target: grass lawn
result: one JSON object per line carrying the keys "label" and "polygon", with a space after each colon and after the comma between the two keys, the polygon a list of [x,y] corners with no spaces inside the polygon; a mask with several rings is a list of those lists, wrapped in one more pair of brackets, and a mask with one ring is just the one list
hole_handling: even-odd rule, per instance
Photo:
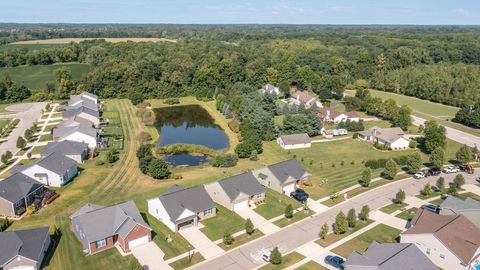
{"label": "grass lawn", "polygon": [[409,205],[405,203],[401,203],[397,204],[398,203],[393,203],[391,204],[390,204],[381,208],[380,211],[381,211],[387,214],[390,214],[405,207]]}
{"label": "grass lawn", "polygon": [[40,152],[47,146],[37,146],[33,148],[31,152],[32,154],[33,155],[38,154],[42,153]]}
{"label": "grass lawn", "polygon": [[327,270],[327,268],[326,268],[314,261],[310,261],[297,268],[294,270]]}
{"label": "grass lawn", "polygon": [[300,261],[306,257],[297,252],[292,252],[282,257],[282,263],[278,265],[274,265],[270,263],[266,265],[259,268],[259,270],[277,270],[284,269]]}
{"label": "grass lawn", "polygon": [[404,220],[409,221],[412,219],[416,212],[417,212],[418,208],[414,207],[412,207],[396,215],[396,217],[400,218]]}
{"label": "grass lawn", "polygon": [[345,197],[341,194],[337,197],[331,198],[325,201],[321,202],[321,204],[326,205],[324,206],[330,207],[334,206],[340,203],[345,201]]}
{"label": "grass lawn", "polygon": [[265,203],[259,205],[253,210],[268,220],[270,219],[284,214],[286,206],[291,203],[294,209],[300,207],[300,203],[294,200],[287,196],[271,190],[267,188],[266,193]]}
{"label": "grass lawn", "polygon": [[332,250],[333,252],[347,258],[353,251],[364,252],[373,241],[376,241],[380,243],[395,243],[401,231],[397,229],[383,224],[380,224],[365,232]]}
{"label": "grass lawn", "polygon": [[173,269],[178,270],[184,269],[189,267],[200,262],[205,260],[203,256],[199,253],[197,252],[192,256],[191,261],[188,257],[183,258],[172,263],[170,265]]}
{"label": "grass lawn", "polygon": [[44,132],[50,132],[52,129],[57,128],[58,125],[48,125],[47,127],[46,125]]}
{"label": "grass lawn", "polygon": [[294,210],[294,214],[292,218],[291,219],[283,218],[272,223],[280,227],[284,227],[291,224],[308,217],[314,214],[314,212],[310,210],[305,211],[303,210],[296,212]]}
{"label": "grass lawn", "polygon": [[349,228],[346,230],[348,231],[343,234],[337,234],[331,233],[327,235],[325,239],[320,239],[314,242],[316,243],[323,247],[326,247],[355,232],[367,226],[373,222],[373,220],[361,221],[359,220],[356,227],[354,228]]}
{"label": "grass lawn", "polygon": [[39,141],[43,142],[44,141],[49,141],[53,140],[53,135],[51,134],[45,134],[47,135],[43,135],[41,136]]}
{"label": "grass lawn", "polygon": [[428,200],[430,199],[441,195],[441,192],[435,191],[431,191],[433,192],[429,195],[425,195],[421,193],[415,196],[418,198],[422,200]]}
{"label": "grass lawn", "polygon": [[0,119],[0,129],[2,129],[6,127],[10,122],[10,119]]}
{"label": "grass lawn", "polygon": [[361,194],[375,188],[391,183],[395,181],[404,179],[412,176],[408,174],[399,174],[393,180],[381,179],[370,183],[369,187],[365,187],[361,186],[347,192],[347,197],[350,198]]}
{"label": "grass lawn", "polygon": [[221,205],[217,205],[217,213],[215,217],[203,220],[201,222],[205,227],[200,229],[207,237],[213,241],[217,240],[222,238],[227,231],[232,234],[242,230],[245,228],[245,220],[233,211],[230,211]]}
{"label": "grass lawn", "polygon": [[254,233],[251,235],[246,234],[246,233],[234,238],[235,239],[233,243],[234,244],[232,244],[228,246],[223,243],[223,242],[218,245],[221,248],[226,251],[237,247],[242,245],[246,243],[254,240],[264,235],[260,230],[256,229]]}
{"label": "grass lawn", "polygon": [[[390,122],[389,121],[381,120],[377,120],[375,121],[364,121],[364,126],[366,130],[375,126],[382,128],[388,128],[392,126]],[[371,115],[370,117],[372,117]]]}

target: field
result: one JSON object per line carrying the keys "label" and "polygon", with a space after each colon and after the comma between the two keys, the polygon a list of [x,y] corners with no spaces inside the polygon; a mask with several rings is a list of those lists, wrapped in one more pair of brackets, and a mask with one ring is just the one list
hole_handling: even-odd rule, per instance
{"label": "field", "polygon": [[54,70],[64,67],[68,67],[71,71],[73,80],[78,80],[83,74],[87,73],[90,69],[90,65],[86,64],[74,63],[69,63],[67,64],[41,65],[30,66],[8,67],[0,68],[0,77],[3,78],[4,74],[9,74],[12,80],[20,84],[23,83],[28,87],[33,90],[39,90],[44,89],[47,82],[55,83]]}
{"label": "field", "polygon": [[107,42],[117,43],[120,42],[128,42],[126,41],[135,42],[157,42],[161,41],[176,42],[176,40],[161,38],[58,38],[56,39],[35,40],[21,41],[15,42],[9,44],[16,45],[26,45],[24,44],[32,45],[30,44],[39,45],[50,45],[61,44],[78,43],[83,41],[103,39]]}

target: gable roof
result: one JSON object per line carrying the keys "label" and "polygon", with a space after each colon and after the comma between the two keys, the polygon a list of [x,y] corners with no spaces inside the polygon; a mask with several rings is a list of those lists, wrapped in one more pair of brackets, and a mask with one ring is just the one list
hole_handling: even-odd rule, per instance
{"label": "gable roof", "polygon": [[79,116],[79,115],[72,116],[74,117],[64,119],[60,122],[57,128],[68,127],[72,127],[82,125],[90,126],[93,127],[93,122],[89,120]]}
{"label": "gable roof", "polygon": [[97,105],[94,101],[89,99],[81,98],[81,99],[77,101],[71,100],[69,102],[69,109],[77,109],[81,107],[85,107],[86,108],[94,111],[98,111],[99,109]]}
{"label": "gable roof", "polygon": [[457,213],[467,210],[480,210],[480,201],[478,201],[469,197],[464,200],[458,198],[454,196],[448,196],[443,202],[440,206],[443,209],[449,209],[454,212]]}
{"label": "gable roof", "polygon": [[72,95],[70,96],[70,100],[76,100],[80,99],[84,97],[89,97],[93,99],[97,99],[98,101],[98,96],[88,92],[85,91],[77,95]]}
{"label": "gable roof", "polygon": [[40,159],[36,162],[31,165],[35,164],[59,175],[64,175],[66,171],[67,171],[73,167],[76,167],[77,163],[73,159],[67,158],[62,154],[58,152],[53,152],[48,155]]}
{"label": "gable roof", "polygon": [[443,244],[446,247],[460,259],[464,264],[468,265],[475,253],[480,247],[480,229],[471,222],[463,215],[439,215],[424,209],[419,209],[411,222],[412,227],[402,234],[434,234]]}
{"label": "gable roof", "polygon": [[230,199],[232,201],[238,197],[241,192],[249,196],[252,196],[264,193],[266,188],[260,184],[254,176],[252,172],[248,172],[237,175],[218,181],[218,183],[222,188]]}
{"label": "gable roof", "polygon": [[299,100],[300,102],[307,103],[311,101],[316,101],[316,99],[307,92],[305,91],[296,91],[293,95],[294,98]]}
{"label": "gable roof", "polygon": [[311,143],[311,140],[307,133],[301,133],[303,134],[298,134],[284,135],[280,136],[280,138],[284,143],[286,145],[302,144],[306,144]]}
{"label": "gable roof", "polygon": [[41,156],[47,156],[50,154],[54,153],[58,153],[62,155],[79,155],[83,153],[88,150],[88,144],[81,142],[66,140],[64,141],[58,142],[50,142],[48,143],[46,148],[41,151]]}
{"label": "gable roof", "polygon": [[369,269],[382,270],[409,270],[413,269],[418,270],[438,270],[438,267],[433,264],[428,257],[425,256],[414,244],[408,243],[393,243],[381,244],[375,241],[373,241],[366,251],[362,254],[355,251],[349,256],[345,264],[348,268],[353,270],[358,269],[366,269],[365,266]]}
{"label": "gable roof", "polygon": [[372,136],[384,141],[391,143],[403,137],[405,134],[401,128],[397,127],[385,128],[380,128],[375,126],[365,131],[360,131],[359,134],[363,136]]}
{"label": "gable roof", "polygon": [[44,245],[49,235],[49,228],[47,227],[33,229],[7,232],[0,232],[0,267],[2,267],[17,256],[21,256],[29,259],[36,262],[43,250]]}
{"label": "gable roof", "polygon": [[169,216],[172,221],[177,221],[180,216],[186,209],[191,211],[195,213],[198,213],[208,209],[215,208],[215,204],[203,186],[196,186],[188,188],[178,185],[174,185],[159,197],[159,199],[163,205]]}
{"label": "gable roof", "polygon": [[62,117],[65,118],[70,118],[77,115],[81,113],[85,113],[93,116],[97,118],[99,118],[100,117],[99,112],[88,108],[83,106],[79,106],[81,107],[71,108],[70,108],[67,110],[62,112]]}
{"label": "gable roof", "polygon": [[130,200],[126,202],[110,206],[104,206],[89,204],[86,205],[81,208],[70,217],[73,224],[80,226],[88,242],[89,243],[103,239],[117,234],[125,238],[128,234],[136,225],[140,225],[149,229],[151,229],[144,221],[134,202]]}
{"label": "gable roof", "polygon": [[14,173],[14,174],[1,181],[0,182],[0,197],[10,202],[15,203],[24,198],[29,194],[33,192],[44,185],[34,179],[27,176],[21,173]]}
{"label": "gable roof", "polygon": [[56,138],[63,138],[77,132],[96,138],[98,133],[98,130],[89,125],[80,123],[79,125],[61,127],[53,129],[53,137]]}
{"label": "gable roof", "polygon": [[267,167],[272,173],[279,181],[280,183],[284,183],[285,182],[290,178],[299,179],[307,173],[308,173],[300,163],[298,160],[294,159],[290,159],[290,160],[283,161],[269,166]]}

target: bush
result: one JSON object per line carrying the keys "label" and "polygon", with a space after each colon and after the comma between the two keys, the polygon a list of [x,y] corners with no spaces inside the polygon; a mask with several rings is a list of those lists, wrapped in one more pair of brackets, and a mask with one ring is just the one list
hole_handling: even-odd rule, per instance
{"label": "bush", "polygon": [[226,232],[223,237],[223,243],[228,246],[229,245],[233,244],[234,240],[234,239],[230,233],[228,232]]}
{"label": "bush", "polygon": [[118,161],[119,157],[119,153],[117,149],[113,148],[109,150],[108,150],[106,154],[106,161],[109,163],[113,163],[117,161]]}
{"label": "bush", "polygon": [[288,204],[285,209],[285,213],[284,214],[286,218],[291,219],[293,216],[293,208],[291,204]]}
{"label": "bush", "polygon": [[406,195],[405,191],[401,190],[398,190],[400,191],[396,193],[396,197],[394,198],[396,198],[395,202],[398,204],[399,204],[403,203],[406,197]]}
{"label": "bush", "polygon": [[328,233],[329,229],[328,225],[325,223],[324,223],[321,228],[321,230],[319,234],[319,235],[321,239],[325,239]]}
{"label": "bush", "polygon": [[245,223],[245,230],[248,235],[249,235],[253,234],[255,230],[254,227],[254,226],[250,218],[248,218]]}
{"label": "bush", "polygon": [[350,209],[347,215],[347,221],[348,225],[350,228],[354,228],[356,226],[357,222],[357,218],[356,213],[354,208]]}
{"label": "bush", "polygon": [[171,173],[168,168],[168,166],[166,162],[165,161],[161,159],[153,158],[148,165],[147,171],[148,175],[154,178],[155,179],[165,179],[169,177]]}
{"label": "bush", "polygon": [[141,159],[146,157],[147,156],[152,156],[151,147],[148,145],[140,145],[140,146],[137,150],[136,155],[138,159]]}
{"label": "bush", "polygon": [[6,219],[0,219],[0,232],[2,232],[6,230],[11,224],[12,222],[10,220]]}
{"label": "bush", "polygon": [[361,210],[360,214],[359,215],[360,219],[364,221],[368,220],[369,216],[370,209],[368,205],[364,205]]}
{"label": "bush", "polygon": [[214,157],[211,163],[213,167],[234,167],[237,163],[238,159],[237,155],[233,154],[222,154]]}
{"label": "bush", "polygon": [[418,144],[417,141],[413,140],[412,139],[409,143],[409,148],[413,148],[412,149],[416,148]]}
{"label": "bush", "polygon": [[179,104],[180,102],[178,98],[171,98],[167,99],[163,102],[169,105]]}

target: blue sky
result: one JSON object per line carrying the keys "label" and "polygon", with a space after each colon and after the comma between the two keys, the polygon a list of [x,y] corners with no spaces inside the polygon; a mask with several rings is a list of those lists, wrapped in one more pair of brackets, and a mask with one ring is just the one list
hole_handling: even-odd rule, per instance
{"label": "blue sky", "polygon": [[251,0],[247,1],[229,0],[89,0],[0,0],[0,22],[41,23],[55,22],[76,23],[157,23],[230,24],[234,23],[283,24],[480,24],[480,1],[476,0],[324,0]]}

